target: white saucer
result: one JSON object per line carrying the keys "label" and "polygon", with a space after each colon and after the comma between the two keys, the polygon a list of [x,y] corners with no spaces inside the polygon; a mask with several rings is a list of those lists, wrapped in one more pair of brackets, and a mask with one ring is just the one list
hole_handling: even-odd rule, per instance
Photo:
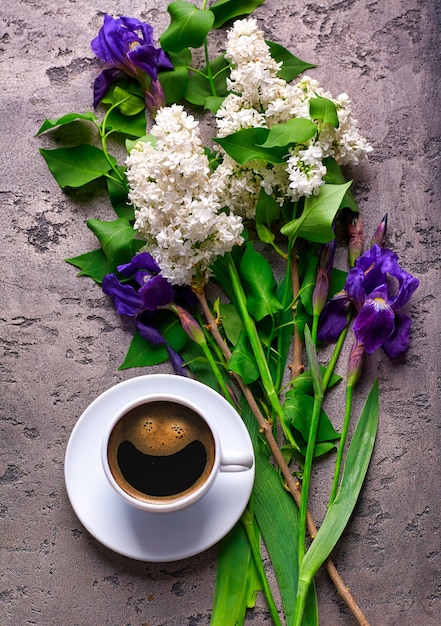
{"label": "white saucer", "polygon": [[179,560],[198,554],[216,543],[229,532],[239,519],[247,504],[252,490],[254,478],[254,468],[241,472],[221,472],[209,492],[189,508],[171,513],[148,513],[130,506],[122,500],[107,481],[101,462],[100,451],[102,434],[106,424],[115,412],[137,396],[148,393],[162,393],[171,392],[191,400],[201,408],[216,417],[218,432],[222,447],[253,453],[252,444],[245,426],[239,416],[225,399],[206,385],[188,378],[172,375],[153,374],[130,379],[116,385],[105,392],[89,405],[76,424],[69,439],[65,459],[65,479],[68,496],[75,513],[85,528],[99,541],[110,549],[127,557],[143,561],[162,562]]}

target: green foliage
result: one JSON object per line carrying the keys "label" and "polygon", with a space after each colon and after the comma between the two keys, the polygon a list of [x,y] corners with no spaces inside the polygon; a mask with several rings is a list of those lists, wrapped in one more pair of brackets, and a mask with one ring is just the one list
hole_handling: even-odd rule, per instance
{"label": "green foliage", "polygon": [[304,143],[315,135],[317,131],[317,128],[315,124],[309,120],[301,118],[293,118],[285,123],[276,125],[271,128],[265,141],[262,145],[263,148],[287,147],[292,144],[300,143]]}
{"label": "green foliage", "polygon": [[240,272],[243,284],[247,297],[247,307],[254,319],[258,321],[282,308],[282,306],[276,295],[276,289],[277,285],[272,268],[268,261],[259,253],[254,248],[251,244],[247,244],[240,265]]}
{"label": "green foliage", "polygon": [[215,16],[211,11],[197,8],[192,4],[183,0],[177,0],[169,4],[167,9],[170,15],[171,23],[165,32],[161,36],[159,41],[164,51],[177,53],[189,47],[196,48],[202,46],[215,21]]}
{"label": "green foliage", "polygon": [[326,243],[332,240],[335,236],[332,228],[332,224],[336,214],[341,205],[346,192],[350,188],[351,182],[340,185],[335,185],[325,184],[321,186],[318,195],[313,195],[305,199],[304,208],[300,217],[288,223],[281,229],[282,233],[292,238],[295,236],[304,238],[311,242]]}
{"label": "green foliage", "polygon": [[77,188],[85,185],[90,182],[108,174],[111,168],[109,162],[116,167],[116,160],[112,157],[107,158],[102,150],[94,146],[86,144],[81,145],[68,148],[60,148],[49,150],[40,148],[40,152],[56,181],[61,188],[70,187]]}
{"label": "green foliage", "polygon": [[323,125],[328,124],[338,129],[339,123],[336,106],[332,101],[326,98],[316,95],[316,97],[310,99],[310,114],[311,118],[320,121]]}
{"label": "green foliage", "polygon": [[282,62],[283,64],[279,74],[280,77],[287,82],[289,82],[296,78],[303,72],[308,69],[316,67],[316,65],[303,61],[295,56],[285,48],[276,42],[265,40],[270,50],[271,56],[278,62]]}
{"label": "green foliage", "polygon": [[227,154],[240,164],[244,164],[253,159],[258,159],[266,161],[270,163],[283,163],[286,151],[284,148],[264,148],[263,145],[267,138],[270,131],[265,128],[247,128],[223,138],[216,138],[216,142],[223,147]]}
{"label": "green foliage", "polygon": [[324,520],[310,548],[307,552],[301,564],[300,573],[300,579],[308,584],[319,568],[329,556],[342,534],[352,514],[366,475],[373,450],[377,431],[379,406],[378,401],[378,383],[375,382],[366,401],[349,447],[345,463],[340,487],[335,500],[329,508]]}
{"label": "green foliage", "polygon": [[55,128],[59,126],[64,126],[78,120],[88,121],[98,123],[98,120],[95,114],[91,112],[87,112],[83,113],[70,113],[63,116],[57,119],[46,119],[41,126],[35,135],[38,136],[47,131]]}
{"label": "green foliage", "polygon": [[250,14],[266,0],[219,0],[210,7],[210,11],[215,15],[215,20],[213,27],[217,29],[223,26],[227,22],[232,19]]}

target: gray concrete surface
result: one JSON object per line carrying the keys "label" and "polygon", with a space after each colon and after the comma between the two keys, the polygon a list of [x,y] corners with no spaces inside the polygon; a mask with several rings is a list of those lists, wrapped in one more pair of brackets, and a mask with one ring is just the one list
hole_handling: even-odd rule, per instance
{"label": "gray concrete surface", "polygon": [[[115,0],[2,0],[0,8],[1,264],[2,304],[0,334],[1,355],[0,524],[0,624],[7,626],[96,626],[203,626],[209,623],[215,579],[215,549],[178,563],[154,564],[132,561],[103,547],[86,532],[71,509],[64,487],[63,462],[68,437],[79,416],[94,398],[115,383],[146,371],[117,371],[131,338],[105,296],[87,279],[81,279],[63,259],[87,251],[96,244],[84,221],[91,216],[111,219],[106,199],[98,184],[83,192],[61,192],[38,154],[38,146],[54,147],[58,136],[33,138],[44,118],[91,109],[93,80],[99,70],[89,46],[106,12],[136,16],[152,23],[159,33],[167,26],[166,2]],[[409,308],[414,320],[410,348],[403,362],[391,364],[381,353],[370,358],[362,390],[366,391],[377,373],[381,382],[381,410],[379,436],[368,481],[356,512],[334,557],[340,571],[373,626],[434,626],[441,623],[440,554],[440,296],[439,71],[439,3],[432,0],[323,0],[300,2],[268,0],[256,13],[269,38],[279,41],[302,58],[320,64],[312,73],[333,93],[349,92],[361,127],[376,148],[369,162],[357,171],[355,192],[362,209],[368,233],[388,210],[390,217],[389,244],[422,283]],[[336,596],[325,574],[317,575],[321,619],[323,626],[350,626],[355,623]],[[248,614],[246,624],[270,624],[264,601],[259,597],[256,609]],[[313,486],[314,509],[319,517],[323,506],[322,482],[317,478]],[[152,371],[169,371],[165,365]]]}

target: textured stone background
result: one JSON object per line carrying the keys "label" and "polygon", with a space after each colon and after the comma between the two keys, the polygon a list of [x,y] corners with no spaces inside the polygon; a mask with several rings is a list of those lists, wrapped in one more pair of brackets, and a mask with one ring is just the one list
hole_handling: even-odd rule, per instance
{"label": "textured stone background", "polygon": [[[103,13],[132,15],[151,22],[159,33],[169,24],[165,2],[116,0],[19,0],[0,3],[1,118],[0,189],[2,220],[0,253],[2,262],[1,354],[0,523],[0,624],[7,626],[41,625],[187,626],[208,625],[215,581],[215,549],[185,561],[158,565],[131,561],[106,549],[88,535],[74,515],[65,492],[63,476],[64,453],[72,427],[88,404],[108,387],[141,371],[117,372],[131,338],[106,298],[90,280],[77,278],[75,269],[62,261],[96,246],[84,220],[90,217],[112,218],[99,184],[81,193],[60,191],[38,153],[38,146],[55,147],[62,134],[33,138],[43,119],[91,109],[92,83],[99,70],[88,44],[101,26]],[[376,149],[368,163],[357,170],[355,192],[363,213],[367,233],[371,233],[386,210],[390,214],[389,245],[399,253],[403,265],[422,281],[409,309],[414,319],[410,350],[401,362],[391,364],[382,353],[370,358],[360,399],[378,373],[381,383],[381,413],[378,442],[360,504],[334,557],[339,569],[373,626],[438,626],[441,612],[440,565],[440,330],[439,109],[439,3],[432,0],[314,0],[308,1],[268,0],[256,13],[268,38],[279,41],[303,59],[320,64],[312,73],[333,93],[349,92],[361,127]],[[342,606],[325,574],[318,575],[321,622],[324,626],[351,626],[355,621]],[[313,486],[314,509],[320,517],[325,495],[319,471]],[[249,614],[246,624],[270,623],[261,597],[256,610]]]}

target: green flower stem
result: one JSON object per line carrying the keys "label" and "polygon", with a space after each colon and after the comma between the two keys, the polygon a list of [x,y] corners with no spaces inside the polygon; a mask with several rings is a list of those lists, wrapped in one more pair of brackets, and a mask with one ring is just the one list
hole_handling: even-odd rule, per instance
{"label": "green flower stem", "polygon": [[316,345],[317,343],[317,336],[318,324],[320,315],[318,314],[314,314],[313,316],[311,333],[312,337],[313,344]]}
{"label": "green flower stem", "polygon": [[299,511],[299,539],[298,552],[300,565],[305,554],[305,541],[307,525],[308,500],[310,483],[316,438],[323,400],[323,396],[315,394],[314,401],[305,459],[303,473],[301,496]]}
{"label": "green flower stem", "polygon": [[273,622],[274,626],[282,626],[282,625],[272,593],[268,581],[263,564],[260,551],[260,540],[256,535],[254,521],[254,516],[251,510],[247,507],[241,517],[242,524],[247,536],[255,566],[259,577],[262,588]]}
{"label": "green flower stem", "polygon": [[199,343],[199,344],[214,374],[224,396],[234,407],[236,404],[230,393],[223,377],[216,362],[206,341]]}
{"label": "green flower stem", "polygon": [[348,321],[348,326],[342,331],[337,341],[333,351],[332,355],[325,372],[323,376],[323,386],[325,390],[334,371],[337,361],[339,357],[348,331],[349,323]]}
{"label": "green flower stem", "polygon": [[120,173],[111,161],[107,148],[107,138],[113,131],[106,132],[106,128],[107,120],[109,115],[113,109],[119,106],[128,99],[128,97],[111,106],[107,111],[101,123],[97,125],[98,130],[100,135],[102,147],[105,157],[108,162],[111,169],[116,175],[116,180],[111,176],[107,176],[116,182],[121,183],[124,181],[124,175]]}
{"label": "green flower stem", "polygon": [[352,385],[348,385],[346,391],[346,404],[344,420],[341,436],[337,453],[333,482],[328,505],[329,507],[334,501],[337,493],[340,475],[341,466],[345,444],[347,437],[351,414],[354,386]]}
{"label": "green flower stem", "polygon": [[265,355],[254,321],[249,314],[246,305],[246,296],[244,291],[234,262],[230,254],[226,254],[228,269],[232,285],[244,324],[259,371],[262,383],[271,406],[280,422],[286,439],[296,448],[298,447],[293,438],[286,423],[282,407],[274,385]]}

